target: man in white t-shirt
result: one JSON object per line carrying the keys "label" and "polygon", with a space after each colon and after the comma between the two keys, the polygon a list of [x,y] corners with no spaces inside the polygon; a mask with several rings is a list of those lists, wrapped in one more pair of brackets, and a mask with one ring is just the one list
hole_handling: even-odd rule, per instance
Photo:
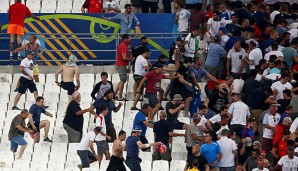
{"label": "man in white t-shirt", "polygon": [[282,157],[278,162],[276,166],[275,167],[276,171],[277,170],[281,167],[282,167],[282,171],[297,171],[298,169],[298,157],[296,157],[294,152],[294,147],[288,147],[287,150],[287,155]]}
{"label": "man in white t-shirt", "polygon": [[228,138],[229,130],[227,129],[223,129],[221,132],[221,138],[217,142],[219,145],[222,152],[223,157],[221,159],[219,163],[219,166],[220,170],[228,170],[226,171],[232,170],[230,171],[235,170],[235,158],[237,155],[237,147],[235,141],[231,140],[233,139]]}
{"label": "man in white t-shirt", "polygon": [[230,124],[230,130],[233,130],[240,138],[242,133],[242,132],[245,127],[247,123],[247,121],[250,115],[249,107],[244,103],[242,101],[241,94],[235,93],[233,95],[232,93],[233,102],[230,106],[228,112],[230,116],[231,114],[232,119]]}
{"label": "man in white t-shirt", "polygon": [[105,13],[119,13],[121,12],[119,3],[115,0],[107,0],[103,2],[103,9]]}
{"label": "man in white t-shirt", "polygon": [[212,126],[213,124],[221,121],[221,116],[223,115],[227,115],[228,111],[228,108],[225,106],[224,106],[220,108],[220,113],[213,116],[207,121],[206,126],[211,130],[212,130]]}
{"label": "man in white t-shirt", "polygon": [[189,31],[190,12],[187,10],[183,8],[183,1],[179,0],[175,0],[174,3],[174,7],[178,12],[176,13],[175,22],[177,25],[178,23],[178,32],[180,33],[180,37],[185,38]]}
{"label": "man in white t-shirt", "polygon": [[[234,43],[233,49],[230,50],[227,55],[227,63],[226,61],[227,75],[229,76],[233,76],[234,79],[239,78],[241,73],[246,73],[245,63],[244,59],[246,54],[245,50],[242,48],[241,43],[242,42],[238,41]],[[231,67],[231,72],[230,70]]]}
{"label": "man in white t-shirt", "polygon": [[246,58],[246,62],[249,64],[249,68],[250,70],[254,70],[257,65],[259,65],[259,62],[263,57],[262,51],[258,48],[256,47],[256,43],[253,41],[252,41],[249,43],[249,47],[250,51],[248,55],[248,58]]}
{"label": "man in white t-shirt", "polygon": [[[84,168],[88,168],[90,167],[90,163],[92,163],[98,160],[98,157],[94,149],[93,145],[95,137],[98,135],[101,130],[101,128],[99,127],[95,127],[93,131],[89,132],[85,135],[84,135],[79,144],[77,148],[77,153],[79,156],[81,160],[82,164],[78,166],[80,167],[80,169]],[[90,147],[90,151],[89,149]]]}
{"label": "man in white t-shirt", "polygon": [[17,95],[15,97],[13,105],[12,110],[21,110],[21,109],[17,107],[17,105],[19,101],[21,96],[26,93],[27,89],[29,89],[32,94],[33,92],[35,100],[38,96],[38,92],[36,86],[36,85],[33,80],[33,70],[34,64],[32,59],[33,59],[34,52],[29,52],[27,56],[27,57],[22,60],[19,69],[20,67],[21,75],[20,80],[20,84]]}
{"label": "man in white t-shirt", "polygon": [[[140,82],[141,82],[144,77],[145,74],[150,70],[151,66],[151,64],[149,60],[150,54],[151,53],[149,49],[140,49],[142,50],[142,54],[137,57],[135,63],[135,71],[133,75],[134,81],[135,79],[136,87],[139,87]],[[137,106],[136,108],[137,103],[142,95],[143,95],[144,85],[143,85],[140,93],[136,93],[136,94],[133,105],[132,104],[131,110],[138,110]]]}
{"label": "man in white t-shirt", "polygon": [[282,52],[280,51],[278,51],[278,45],[277,43],[273,43],[271,46],[271,51],[266,53],[264,57],[265,60],[268,61],[270,60],[270,56],[273,55],[275,55],[279,61],[280,60],[283,61],[284,56]]}
{"label": "man in white t-shirt", "polygon": [[106,105],[102,105],[99,109],[100,114],[99,115],[96,119],[96,127],[100,127],[101,129],[101,130],[97,136],[96,135],[95,142],[97,146],[98,159],[99,163],[99,168],[100,166],[100,164],[103,157],[103,154],[105,154],[106,160],[110,160],[110,156],[108,143],[106,139],[111,140],[111,138],[110,136],[106,134],[106,130],[105,117],[108,113],[108,106]]}
{"label": "man in white t-shirt", "polygon": [[264,128],[263,137],[262,146],[262,150],[265,150],[266,154],[272,149],[273,144],[273,140],[274,134],[276,130],[276,126],[279,122],[281,117],[280,116],[277,112],[279,104],[271,104],[270,107],[269,112],[264,115],[263,121],[263,125],[265,129]]}
{"label": "man in white t-shirt", "polygon": [[209,18],[207,22],[207,29],[208,33],[210,33],[213,37],[218,35],[219,29],[221,27],[225,27],[226,25],[227,24],[232,22],[231,20],[227,20],[223,19],[220,18],[220,12],[218,10],[214,10],[213,14],[213,18]]}
{"label": "man in white t-shirt", "polygon": [[275,99],[277,100],[284,99],[283,95],[283,91],[286,89],[292,90],[293,86],[288,82],[290,77],[289,76],[288,74],[284,73],[282,74],[281,75],[280,80],[276,82],[271,85],[271,88],[273,92],[273,94],[276,98]]}

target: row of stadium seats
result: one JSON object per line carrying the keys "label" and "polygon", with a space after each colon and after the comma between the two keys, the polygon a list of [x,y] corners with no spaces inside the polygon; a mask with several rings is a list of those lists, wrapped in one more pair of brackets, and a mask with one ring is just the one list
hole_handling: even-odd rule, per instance
{"label": "row of stadium seats", "polygon": [[[27,0],[26,4],[32,13],[81,13],[81,8],[85,1],[86,0]],[[0,5],[1,3],[0,9],[0,13],[7,13],[9,6],[13,4],[15,0],[0,0]],[[120,3],[120,9],[122,10],[124,9],[124,5],[130,1],[126,0],[121,0]]]}

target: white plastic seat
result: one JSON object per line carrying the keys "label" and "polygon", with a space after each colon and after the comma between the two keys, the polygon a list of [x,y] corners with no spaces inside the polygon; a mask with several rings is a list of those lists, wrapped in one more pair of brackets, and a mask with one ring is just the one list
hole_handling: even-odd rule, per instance
{"label": "white plastic seat", "polygon": [[47,168],[47,161],[41,161],[37,160],[35,161],[31,161],[30,166],[30,171],[37,171],[46,170]]}
{"label": "white plastic seat", "polygon": [[70,161],[81,161],[80,158],[77,153],[77,150],[76,150],[72,152],[68,154],[67,154],[66,158],[68,158],[65,160]]}
{"label": "white plastic seat", "polygon": [[187,155],[186,144],[184,143],[180,142],[178,143],[173,143],[172,146],[172,160],[185,160],[187,159]]}
{"label": "white plastic seat", "polygon": [[14,157],[13,153],[9,151],[10,152],[6,152],[4,151],[0,153],[0,162],[13,163],[14,159]]}
{"label": "white plastic seat", "polygon": [[144,161],[148,161],[152,162],[152,153],[150,152],[146,152],[140,151],[139,153],[139,157]]}
{"label": "white plastic seat", "polygon": [[[72,9],[72,1],[68,0],[59,0],[58,3],[57,7],[57,11],[62,10],[67,10],[70,12],[68,12],[69,14]],[[76,5],[78,5],[77,3]]]}
{"label": "white plastic seat", "polygon": [[60,97],[60,102],[64,101],[62,102],[68,102],[68,94],[66,90],[62,89],[61,88]]}
{"label": "white plastic seat", "polygon": [[65,164],[65,169],[69,168],[73,168],[78,169],[78,166],[76,166],[82,162],[79,160],[68,160],[70,161],[66,161]]}
{"label": "white plastic seat", "polygon": [[[5,78],[7,82],[11,84],[12,82],[12,74],[8,73],[0,73],[0,78],[4,77]],[[1,5],[2,8],[3,3],[2,5],[2,1],[0,1]]]}
{"label": "white plastic seat", "polygon": [[44,92],[43,96],[45,100],[45,102],[51,101],[55,101],[58,102],[59,101],[59,97],[60,93],[58,92]]}
{"label": "white plastic seat", "polygon": [[[44,85],[46,83],[45,78],[45,74],[41,73],[39,73],[38,77],[39,75],[39,82],[37,82]],[[38,1],[39,1],[40,0],[38,0]],[[40,9],[39,8],[39,10],[40,10]]]}
{"label": "white plastic seat", "polygon": [[48,81],[45,85],[44,93],[45,92],[53,92],[60,93],[60,88],[61,87],[57,86],[57,84],[53,83],[48,83]]}
{"label": "white plastic seat", "polygon": [[[48,167],[47,171],[60,171],[64,170],[64,161],[54,161],[50,160],[48,163]],[[59,156],[57,156],[58,158],[59,160]]]}
{"label": "white plastic seat", "polygon": [[43,0],[42,3],[41,13],[43,13],[47,11],[54,11],[54,13],[57,7],[56,1],[50,0]]}
{"label": "white plastic seat", "polygon": [[[29,144],[27,144],[27,146],[22,156],[22,160],[25,161],[29,161],[30,162],[32,158],[32,152],[33,150],[29,148],[28,147]],[[19,155],[19,151],[18,151],[15,153],[15,158],[16,160]],[[32,144],[30,144],[31,146],[32,149]],[[19,150],[20,148],[17,149]]]}
{"label": "white plastic seat", "polygon": [[90,92],[91,92],[93,88],[92,86],[92,89],[86,88],[85,86],[86,90],[85,91],[81,91],[82,89],[83,88],[84,90],[84,87],[82,87],[79,89],[79,91],[81,95],[81,101],[90,101],[88,102],[92,101],[92,96],[91,98]]}
{"label": "white plastic seat", "polygon": [[49,153],[47,152],[34,152],[32,156],[32,161],[37,161],[45,163],[49,160]]}
{"label": "white plastic seat", "polygon": [[78,168],[65,168],[64,171],[80,171],[80,169]]}
{"label": "white plastic seat", "polygon": [[30,162],[25,160],[15,160],[13,163],[13,171],[14,171],[29,170],[30,166]]}
{"label": "white plastic seat", "polygon": [[58,135],[53,135],[53,140],[52,138],[53,142],[58,143],[68,143],[68,135],[66,134],[56,134]]}
{"label": "white plastic seat", "polygon": [[78,148],[79,143],[69,143],[68,146],[68,152],[76,151],[75,152],[76,155],[77,146]]}
{"label": "white plastic seat", "polygon": [[140,163],[142,170],[143,171],[151,171],[152,169],[152,162],[150,161],[143,161]]}
{"label": "white plastic seat", "polygon": [[56,10],[54,9],[46,9],[42,8],[40,11],[40,13],[55,13]]}
{"label": "white plastic seat", "polygon": [[50,153],[51,149],[51,144],[49,143],[35,143],[34,146],[34,153],[37,152],[46,152]]}
{"label": "white plastic seat", "polygon": [[62,124],[60,125],[56,125],[54,129],[54,134],[67,134],[67,133]]}
{"label": "white plastic seat", "polygon": [[[55,73],[50,73],[46,75],[46,83],[55,83]],[[59,74],[58,77],[58,81],[61,82],[61,74]],[[48,1],[50,2],[48,3],[53,3],[53,1],[51,0],[43,0],[43,2]],[[47,9],[49,9],[48,6]]]}
{"label": "white plastic seat", "polygon": [[72,8],[71,13],[82,13],[81,10],[81,8],[75,8],[77,9],[73,9]]}
{"label": "white plastic seat", "polygon": [[16,84],[20,78],[21,74],[22,73],[15,73],[13,76],[13,83],[15,83]]}
{"label": "white plastic seat", "polygon": [[170,171],[179,171],[184,170],[186,163],[186,161],[180,160],[172,160],[170,164]]}
{"label": "white plastic seat", "polygon": [[63,162],[63,164],[66,160],[66,152],[51,152],[50,155],[50,161],[55,162]]}
{"label": "white plastic seat", "polygon": [[29,0],[31,1],[27,1],[26,5],[31,11],[31,12],[35,10],[40,10],[41,8],[41,2],[38,0]]}
{"label": "white plastic seat", "polygon": [[110,161],[108,160],[102,160],[101,162],[100,169],[98,170],[102,171],[106,171]]}
{"label": "white plastic seat", "polygon": [[72,11],[68,9],[58,9],[57,8],[56,13],[70,13]]}
{"label": "white plastic seat", "polygon": [[55,143],[55,141],[52,145],[51,150],[51,152],[63,152],[67,153],[67,143]]}
{"label": "white plastic seat", "polygon": [[7,96],[2,96],[1,94],[1,97],[3,97],[3,102],[1,99],[0,104],[0,109],[4,111],[6,111],[8,108],[8,104],[9,98],[8,100],[9,97],[7,93]]}
{"label": "white plastic seat", "polygon": [[9,8],[9,0],[0,0],[1,8],[0,9],[0,13],[7,13]]}
{"label": "white plastic seat", "polygon": [[5,142],[7,143],[1,143],[0,146],[0,152],[1,150],[0,154],[1,153],[4,151],[9,152],[10,150],[10,142]]}
{"label": "white plastic seat", "polygon": [[10,83],[2,82],[0,82],[0,88],[1,86],[0,92],[5,92],[9,93],[10,91],[10,86],[11,88]]}
{"label": "white plastic seat", "polygon": [[45,102],[45,105],[48,106],[48,109],[51,110],[57,111],[58,104],[56,103],[59,101],[56,101],[52,100],[54,101],[49,100]]}
{"label": "white plastic seat", "polygon": [[153,161],[153,166],[152,171],[169,171],[169,162],[164,160],[155,160],[157,161]]}
{"label": "white plastic seat", "polygon": [[89,84],[94,85],[94,74],[80,74],[79,78],[80,76],[80,81],[83,83],[85,83]]}

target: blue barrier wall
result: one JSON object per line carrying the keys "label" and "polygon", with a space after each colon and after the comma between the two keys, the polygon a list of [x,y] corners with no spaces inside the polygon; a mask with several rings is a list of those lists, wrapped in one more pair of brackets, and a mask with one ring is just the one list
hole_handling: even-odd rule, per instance
{"label": "blue barrier wall", "polygon": [[[30,34],[36,34],[44,52],[40,59],[44,65],[60,65],[64,62],[55,60],[66,60],[70,53],[75,54],[81,63],[90,64],[113,64],[116,57],[117,34],[120,28],[119,23],[107,21],[101,18],[101,14],[36,14],[41,17],[41,21],[36,21],[30,18],[25,19],[25,29],[26,35],[23,37],[28,41]],[[176,31],[177,26],[174,23],[174,14],[137,14],[137,17],[142,25],[140,26],[142,33],[152,33],[150,34],[143,34],[149,38],[149,44],[148,48],[153,51],[152,54],[152,60],[157,59],[158,55],[163,54],[168,55],[167,50],[174,41],[176,35],[168,34]],[[8,49],[9,43],[9,35],[5,34],[0,34],[0,56],[1,60],[9,60],[9,55]],[[0,21],[2,24],[2,33],[7,33],[8,15],[6,14],[0,14]],[[133,38],[132,43],[132,47],[139,43],[139,38]],[[9,64],[9,62],[0,61],[0,64]],[[105,18],[113,15],[105,14]]]}

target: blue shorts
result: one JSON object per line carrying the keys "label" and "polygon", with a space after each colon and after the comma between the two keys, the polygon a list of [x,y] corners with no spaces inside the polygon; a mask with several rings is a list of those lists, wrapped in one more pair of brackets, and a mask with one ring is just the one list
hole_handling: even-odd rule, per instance
{"label": "blue shorts", "polygon": [[146,95],[149,101],[149,104],[152,108],[156,106],[159,102],[158,98],[157,97],[157,93],[149,92],[151,93],[146,93]]}
{"label": "blue shorts", "polygon": [[23,136],[19,135],[17,136],[16,136],[10,139],[11,143],[11,151],[16,152],[19,144],[21,146],[28,144],[27,143],[24,139]]}

